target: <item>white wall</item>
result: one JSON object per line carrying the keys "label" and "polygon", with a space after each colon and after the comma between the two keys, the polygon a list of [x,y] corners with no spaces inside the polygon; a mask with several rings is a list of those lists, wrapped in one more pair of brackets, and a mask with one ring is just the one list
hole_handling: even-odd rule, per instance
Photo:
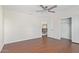
{"label": "white wall", "polygon": [[72,19],[72,41],[74,42],[79,43],[79,15],[75,15]]}
{"label": "white wall", "polygon": [[47,14],[43,13],[45,14],[36,13],[35,15],[34,13],[30,14],[28,12],[30,11],[25,12],[27,13],[17,11],[15,10],[11,10],[6,8],[4,13],[5,13],[4,17],[6,18],[4,18],[5,20],[4,24],[5,23],[4,27],[5,25],[4,36],[5,37],[4,40],[5,38],[4,42],[5,44],[19,41],[26,40],[30,39],[37,38],[41,37],[41,31],[42,33],[41,29],[42,25],[41,27],[42,23],[47,23],[49,18]]}
{"label": "white wall", "polygon": [[2,48],[4,43],[3,42],[3,10],[1,5],[0,8],[0,52]]}
{"label": "white wall", "polygon": [[49,19],[50,19],[49,26],[48,30],[49,28],[48,35],[49,37],[53,38],[60,39],[61,34],[60,29],[60,24],[61,26],[60,21],[60,16],[59,15],[55,13],[56,14],[51,14]]}
{"label": "white wall", "polygon": [[[9,7],[5,6],[5,41],[4,41],[6,45],[6,43],[10,43],[23,40],[31,39],[41,37],[41,33],[42,35],[41,31],[42,23],[47,23],[48,25],[48,37],[57,38],[55,39],[60,39],[61,34],[60,29],[60,20],[61,18],[58,14],[54,13],[56,14],[50,13],[45,13],[47,12],[39,13],[34,11],[36,10],[32,11],[30,11],[30,13],[28,9],[30,8],[25,8],[24,6],[7,6]],[[35,6],[32,6],[31,8],[33,7]],[[27,6],[29,7],[31,6]],[[19,7],[19,9],[17,8]],[[35,8],[32,9],[33,10]],[[24,7],[24,10],[23,8]],[[22,11],[21,9],[22,8]]]}
{"label": "white wall", "polygon": [[[5,37],[5,44],[8,43],[16,42],[18,41],[30,39],[41,37],[41,27],[42,23],[48,23],[48,36],[53,38],[60,39],[61,37],[61,19],[65,18],[72,17],[72,41],[76,42],[78,41],[79,43],[78,37],[79,39],[78,34],[79,34],[78,31],[78,26],[75,26],[78,25],[78,21],[79,17],[78,18],[79,12],[78,14],[79,7],[77,6],[58,6],[55,11],[57,12],[55,13],[39,13],[34,11],[36,10],[40,10],[37,8],[37,9],[32,6],[30,7],[29,5],[27,9],[26,6],[22,6],[18,8],[18,5],[16,8],[11,6],[9,7],[11,8],[5,8],[5,12],[3,13],[5,13],[4,18],[5,16],[5,35],[4,33]],[[30,11],[28,10],[31,9]],[[34,8],[35,10],[33,10]],[[21,9],[23,10],[20,10]],[[77,21],[77,24],[76,23]]]}
{"label": "white wall", "polygon": [[34,15],[30,15],[18,12],[14,11],[12,11],[8,10],[10,11],[6,11],[5,16],[5,41],[3,42],[8,43],[9,43],[18,41],[30,39],[34,38],[38,38],[42,35],[40,35],[41,31],[40,26],[40,22],[39,18],[36,18],[39,16]]}
{"label": "white wall", "polygon": [[60,20],[56,18],[59,18],[54,15],[56,17],[52,17],[53,14],[49,13],[44,12],[46,13],[35,13],[34,11],[30,11],[30,14],[28,10],[27,9],[24,13],[24,9],[23,11],[18,10],[17,11],[15,7],[12,9],[11,10],[12,7],[9,8],[5,7],[5,11],[4,14],[5,12],[4,18],[5,16],[5,35],[4,33],[5,37],[5,42],[4,40],[5,44],[19,41],[23,40],[34,39],[32,38],[37,38],[41,37],[41,33],[42,35],[41,31],[42,33],[41,28],[43,23],[47,23],[48,25],[48,36],[54,38],[60,39],[60,34],[59,30],[60,32],[60,27],[57,26],[61,26],[58,24],[61,23],[57,20]]}

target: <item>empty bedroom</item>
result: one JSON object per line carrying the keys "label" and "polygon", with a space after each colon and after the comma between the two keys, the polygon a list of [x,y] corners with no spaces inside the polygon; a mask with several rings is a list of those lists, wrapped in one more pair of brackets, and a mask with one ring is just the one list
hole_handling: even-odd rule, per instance
{"label": "empty bedroom", "polygon": [[79,5],[3,5],[5,6],[1,5],[0,6],[0,52],[3,53],[79,53]]}

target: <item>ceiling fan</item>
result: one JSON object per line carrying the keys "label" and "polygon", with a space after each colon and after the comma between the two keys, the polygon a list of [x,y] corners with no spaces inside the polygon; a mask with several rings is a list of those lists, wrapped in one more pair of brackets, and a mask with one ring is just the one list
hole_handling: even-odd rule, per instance
{"label": "ceiling fan", "polygon": [[44,11],[54,13],[56,12],[51,10],[57,7],[57,5],[54,5],[49,8],[49,6],[40,5],[40,7],[44,10],[37,10],[37,12],[46,12]]}

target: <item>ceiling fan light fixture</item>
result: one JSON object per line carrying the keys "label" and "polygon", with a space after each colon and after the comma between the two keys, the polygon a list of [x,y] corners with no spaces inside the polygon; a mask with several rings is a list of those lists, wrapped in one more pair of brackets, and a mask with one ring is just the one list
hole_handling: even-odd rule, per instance
{"label": "ceiling fan light fixture", "polygon": [[55,13],[55,11],[50,11],[53,9],[57,7],[57,5],[54,5],[49,8],[49,5],[44,6],[46,5],[40,5],[40,7],[44,10],[40,10],[41,13],[43,11],[48,12]]}

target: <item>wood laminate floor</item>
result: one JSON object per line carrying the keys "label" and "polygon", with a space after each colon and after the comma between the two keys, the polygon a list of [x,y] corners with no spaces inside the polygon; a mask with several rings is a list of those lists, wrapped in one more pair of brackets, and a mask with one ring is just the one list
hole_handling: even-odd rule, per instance
{"label": "wood laminate floor", "polygon": [[44,38],[44,40],[41,38],[37,38],[39,39],[34,39],[23,41],[18,42],[4,45],[2,52],[3,53],[72,53],[73,52],[78,53],[79,51],[79,44],[75,44],[71,42],[68,40],[63,40],[65,39],[60,40],[49,38]]}

